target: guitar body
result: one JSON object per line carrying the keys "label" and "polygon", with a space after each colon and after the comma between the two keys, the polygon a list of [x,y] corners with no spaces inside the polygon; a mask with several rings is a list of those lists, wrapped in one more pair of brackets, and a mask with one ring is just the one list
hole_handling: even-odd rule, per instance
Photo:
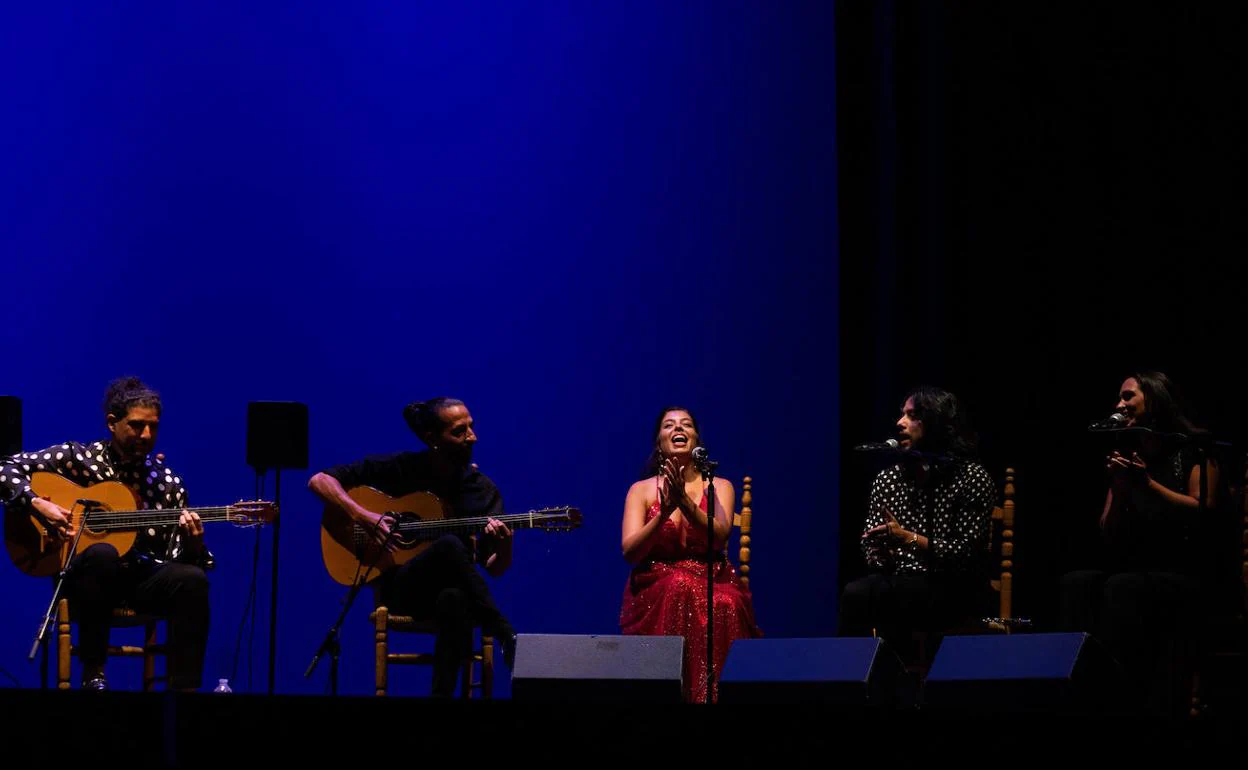
{"label": "guitar body", "polygon": [[[37,515],[15,513],[5,510],[5,540],[10,558],[18,569],[31,576],[44,577],[56,575],[63,564],[69,543],[63,543],[49,536],[43,521]],[[76,530],[82,528],[84,509],[75,502],[80,499],[91,499],[102,504],[101,509],[119,511],[132,510],[138,507],[136,498],[129,488],[120,482],[103,482],[84,487],[57,474],[46,472],[36,472],[31,475],[31,490],[37,496],[46,498],[72,513],[71,523]],[[78,542],[77,553],[98,543],[110,543],[120,555],[129,552],[137,537],[137,531],[94,532],[87,526]]]}
{"label": "guitar body", "polygon": [[[376,559],[365,581],[370,583],[391,567],[406,563],[428,547],[429,541],[415,541],[396,538],[391,541],[396,549],[388,553],[378,553],[380,549],[367,530],[336,506],[327,505],[323,511],[321,539],[323,559],[330,576],[340,584],[351,585],[362,576],[369,563]],[[427,492],[415,492],[395,499],[373,488],[362,486],[347,491],[348,496],[365,509],[377,514],[392,513],[405,520],[416,519],[431,521],[446,518],[444,506],[436,496]]]}

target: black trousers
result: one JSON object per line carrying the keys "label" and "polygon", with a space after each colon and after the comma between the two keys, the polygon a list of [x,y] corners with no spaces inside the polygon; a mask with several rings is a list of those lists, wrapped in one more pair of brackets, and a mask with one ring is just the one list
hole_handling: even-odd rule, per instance
{"label": "black trousers", "polygon": [[120,557],[112,545],[101,543],[87,548],[73,560],[65,587],[72,615],[79,627],[77,649],[84,668],[102,667],[106,661],[113,608],[124,606],[139,612],[168,618],[168,661],[169,687],[177,689],[200,688],[202,681],[202,670],[209,627],[208,581],[203,570],[196,566],[178,563],[154,565]]}
{"label": "black trousers", "polygon": [[386,576],[382,591],[383,602],[398,612],[435,621],[439,629],[435,641],[432,690],[435,697],[451,697],[466,659],[471,653],[473,628],[480,627],[484,633],[505,639],[515,632],[498,608],[466,545],[456,535],[445,535],[431,544],[428,548]]}
{"label": "black trousers", "polygon": [[1147,706],[1166,711],[1183,706],[1173,701],[1184,693],[1174,690],[1183,673],[1175,670],[1193,652],[1204,612],[1203,593],[1200,579],[1175,572],[1155,571],[1110,572],[1097,570],[1082,570],[1068,573],[1062,577],[1059,610],[1059,624],[1062,630],[1087,632],[1100,640],[1120,663],[1135,697]]}
{"label": "black trousers", "polygon": [[843,593],[839,607],[839,635],[844,636],[869,636],[873,631],[888,642],[903,659],[911,660],[918,654],[911,634],[918,631],[942,631],[973,616],[976,608],[984,597],[985,580],[963,575],[899,574],[874,573],[848,583]]}

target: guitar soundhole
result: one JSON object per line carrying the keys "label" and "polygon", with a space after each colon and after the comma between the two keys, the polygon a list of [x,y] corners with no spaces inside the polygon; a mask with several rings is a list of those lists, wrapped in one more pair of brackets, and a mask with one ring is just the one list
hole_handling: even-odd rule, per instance
{"label": "guitar soundhole", "polygon": [[[408,548],[420,543],[422,539],[419,534],[414,532],[404,533],[400,531],[396,531],[393,536],[393,540],[401,547]],[[403,514],[399,516],[399,526],[406,524],[410,526],[411,523],[420,521],[419,517],[414,516],[410,514]]]}

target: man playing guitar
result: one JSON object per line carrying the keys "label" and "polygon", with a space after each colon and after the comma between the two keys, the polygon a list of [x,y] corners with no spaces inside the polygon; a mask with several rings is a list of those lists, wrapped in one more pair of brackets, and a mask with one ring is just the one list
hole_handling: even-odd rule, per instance
{"label": "man playing guitar", "polygon": [[[378,553],[395,551],[395,519],[384,511],[368,510],[348,494],[356,488],[371,487],[393,498],[426,491],[440,499],[448,518],[489,517],[475,550],[477,560],[492,577],[500,577],[512,563],[512,531],[495,517],[503,514],[502,496],[494,483],[472,465],[472,451],[477,440],[471,415],[462,401],[447,397],[409,404],[403,411],[407,424],[429,449],[371,457],[314,474],[308,487],[331,507],[340,509],[371,535]],[[472,543],[462,534],[443,534],[413,557],[387,569],[380,579],[381,597],[392,610],[436,621],[438,628],[434,655],[433,694],[438,697],[452,697],[463,664],[471,650],[473,628],[477,626],[500,640],[506,665],[513,666],[516,632],[492,599],[487,584],[475,567]],[[368,571],[377,561],[392,562],[376,558],[363,560],[359,580],[369,581]]]}
{"label": "man playing guitar", "polygon": [[203,525],[198,514],[187,509],[187,492],[181,477],[153,453],[161,415],[161,397],[134,376],[113,381],[106,391],[104,409],[109,438],[89,444],[71,442],[0,459],[0,501],[6,505],[6,517],[33,516],[41,521],[45,537],[54,542],[70,541],[76,534],[74,521],[81,521],[81,501],[40,498],[37,479],[32,490],[32,475],[51,472],[75,484],[120,483],[131,491],[140,511],[181,511],[176,525],[140,526],[133,546],[122,555],[111,543],[98,542],[78,553],[71,562],[64,589],[79,628],[78,653],[83,665],[82,687],[94,690],[108,689],[104,673],[112,611],[122,605],[144,614],[154,614],[169,618],[169,688],[193,691],[199,688],[209,624],[208,582],[205,573],[214,563],[203,543]]}

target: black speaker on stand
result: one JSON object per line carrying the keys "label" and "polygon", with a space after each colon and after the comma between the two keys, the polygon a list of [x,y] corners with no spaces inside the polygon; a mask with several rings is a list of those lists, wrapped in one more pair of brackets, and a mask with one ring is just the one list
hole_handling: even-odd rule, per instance
{"label": "black speaker on stand", "polygon": [[[22,403],[19,397],[7,395],[0,395],[0,458],[21,453],[23,440],[22,433]],[[48,647],[46,639],[41,650],[41,689],[48,689],[49,657]]]}
{"label": "black speaker on stand", "polygon": [[6,457],[20,452],[22,447],[22,402],[17,396],[0,395],[0,457]]}
{"label": "black speaker on stand", "polygon": [[248,403],[247,422],[247,463],[256,471],[258,491],[268,470],[275,471],[275,485],[274,502],[278,508],[273,524],[270,626],[267,691],[271,696],[275,689],[278,589],[278,565],[281,513],[281,469],[306,469],[308,465],[308,408],[306,404],[281,401],[260,401]]}

